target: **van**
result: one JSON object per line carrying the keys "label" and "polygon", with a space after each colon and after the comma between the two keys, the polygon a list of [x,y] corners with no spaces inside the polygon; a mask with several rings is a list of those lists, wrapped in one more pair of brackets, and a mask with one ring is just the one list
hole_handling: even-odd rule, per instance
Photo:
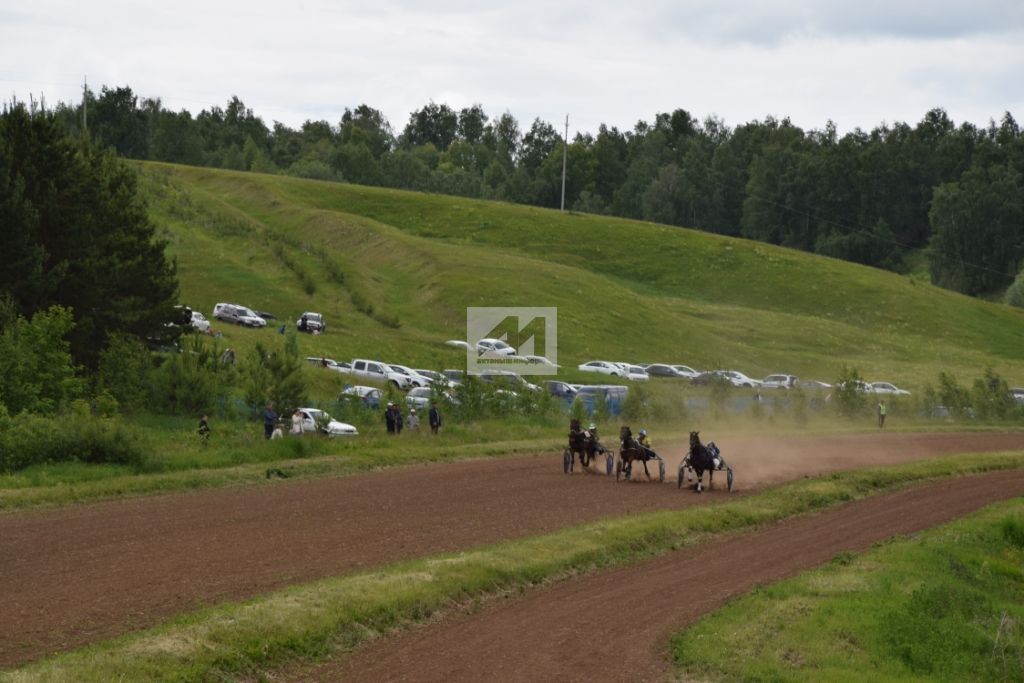
{"label": "van", "polygon": [[265,327],[267,324],[266,320],[247,307],[229,303],[217,303],[213,310],[213,317],[222,321],[250,327]]}

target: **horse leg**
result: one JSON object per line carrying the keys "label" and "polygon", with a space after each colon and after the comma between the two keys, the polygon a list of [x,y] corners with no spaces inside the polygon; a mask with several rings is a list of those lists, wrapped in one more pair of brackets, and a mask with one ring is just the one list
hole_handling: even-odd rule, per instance
{"label": "horse leg", "polygon": [[713,467],[708,470],[709,474],[709,483],[708,487],[709,489],[713,489],[713,475],[714,469]]}
{"label": "horse leg", "polygon": [[703,489],[702,482],[703,475],[703,471],[698,469],[696,472],[696,479],[695,490],[697,493],[701,493]]}
{"label": "horse leg", "polygon": [[650,472],[649,472],[646,459],[641,460],[643,463],[645,474],[648,480],[652,479],[651,478]]}

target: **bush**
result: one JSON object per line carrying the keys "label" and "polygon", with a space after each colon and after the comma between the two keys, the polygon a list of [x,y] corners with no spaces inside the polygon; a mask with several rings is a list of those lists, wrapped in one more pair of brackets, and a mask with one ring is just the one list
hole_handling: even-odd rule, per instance
{"label": "bush", "polygon": [[990,368],[986,368],[984,377],[975,380],[971,393],[972,404],[977,415],[980,419],[1007,419],[1013,415],[1017,406],[1010,392],[1006,382]]}
{"label": "bush", "polygon": [[110,338],[106,347],[100,355],[97,380],[98,387],[101,393],[106,392],[115,399],[124,412],[133,412],[145,408],[152,379],[153,366],[151,354],[137,338],[125,335],[115,335]]}
{"label": "bush", "polygon": [[839,377],[834,384],[832,399],[837,411],[844,417],[852,418],[865,413],[868,405],[868,397],[860,388],[862,378],[856,368],[850,368],[843,364]]}
{"label": "bush", "polygon": [[116,419],[104,419],[73,413],[54,418],[24,414],[15,418],[0,414],[0,472],[11,472],[40,464],[71,461],[96,464],[107,463],[139,467],[145,462],[145,450],[139,434]]}

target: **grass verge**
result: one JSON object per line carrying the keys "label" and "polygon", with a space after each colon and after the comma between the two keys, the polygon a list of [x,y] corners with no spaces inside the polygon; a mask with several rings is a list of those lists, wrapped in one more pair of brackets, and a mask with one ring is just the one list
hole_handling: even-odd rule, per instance
{"label": "grass verge", "polygon": [[831,565],[750,593],[677,635],[671,645],[680,680],[804,681],[888,681],[933,680],[996,682],[1024,680],[1024,605],[1021,600],[1024,577],[1024,498],[992,505],[968,517],[906,539],[885,544],[859,556],[839,554]]}
{"label": "grass verge", "polygon": [[179,618],[163,626],[70,652],[0,675],[2,681],[204,680],[256,675],[296,659],[322,657],[341,648],[354,646],[374,633],[427,619],[432,613],[500,592],[519,589],[596,568],[623,565],[694,543],[711,534],[733,532],[936,478],[1024,467],[1024,452],[938,459],[887,468],[847,472],[799,482],[723,504],[590,523],[551,534],[448,555],[409,561],[370,571],[305,584],[242,603],[225,604]]}

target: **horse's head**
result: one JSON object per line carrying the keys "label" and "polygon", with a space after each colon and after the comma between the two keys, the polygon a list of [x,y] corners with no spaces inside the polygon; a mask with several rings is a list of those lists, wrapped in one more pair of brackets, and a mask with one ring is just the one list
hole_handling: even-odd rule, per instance
{"label": "horse's head", "polygon": [[620,439],[625,442],[632,438],[632,433],[630,427],[627,425],[623,425],[620,430]]}
{"label": "horse's head", "polygon": [[581,424],[579,419],[573,418],[570,421],[570,432],[577,432],[581,431]]}
{"label": "horse's head", "polygon": [[701,445],[699,437],[699,432],[695,431],[690,431],[690,444],[691,448]]}

